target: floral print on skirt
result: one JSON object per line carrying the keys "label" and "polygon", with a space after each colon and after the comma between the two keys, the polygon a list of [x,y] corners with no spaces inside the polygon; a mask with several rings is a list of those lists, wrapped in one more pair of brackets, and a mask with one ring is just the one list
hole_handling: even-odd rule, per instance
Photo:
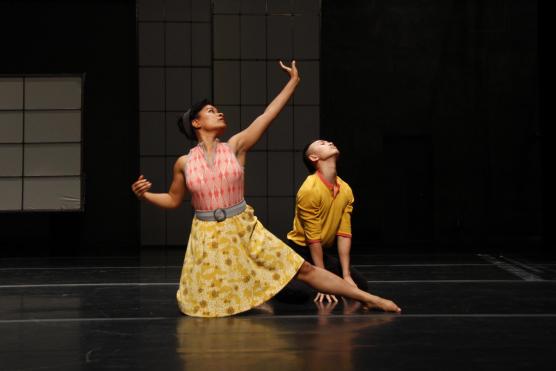
{"label": "floral print on skirt", "polygon": [[185,314],[198,317],[220,317],[236,314],[250,309],[267,301],[279,292],[296,274],[304,260],[283,242],[267,230],[256,217],[252,206],[248,206],[244,212],[220,222],[193,219],[191,230],[177,294],[177,300],[180,310]]}

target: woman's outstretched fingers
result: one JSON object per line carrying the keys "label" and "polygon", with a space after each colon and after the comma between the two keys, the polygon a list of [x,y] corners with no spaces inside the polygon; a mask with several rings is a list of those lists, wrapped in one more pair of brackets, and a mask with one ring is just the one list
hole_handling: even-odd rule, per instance
{"label": "woman's outstretched fingers", "polygon": [[297,71],[296,62],[295,60],[292,60],[291,70],[297,75]]}
{"label": "woman's outstretched fingers", "polygon": [[292,62],[291,67],[286,66],[280,59],[279,61],[280,67],[289,74],[291,78],[298,78],[298,71],[296,67],[296,63],[294,59]]}

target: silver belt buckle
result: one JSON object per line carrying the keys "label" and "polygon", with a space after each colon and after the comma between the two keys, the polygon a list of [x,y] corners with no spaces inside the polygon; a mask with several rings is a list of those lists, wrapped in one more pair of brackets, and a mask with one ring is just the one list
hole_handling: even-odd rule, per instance
{"label": "silver belt buckle", "polygon": [[219,208],[215,210],[214,209],[213,215],[216,221],[219,222],[224,221],[226,218],[227,217],[225,209]]}

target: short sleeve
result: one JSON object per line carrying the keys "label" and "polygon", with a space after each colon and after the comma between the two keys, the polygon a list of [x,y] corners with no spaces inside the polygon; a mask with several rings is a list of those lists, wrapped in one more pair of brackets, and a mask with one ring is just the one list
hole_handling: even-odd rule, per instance
{"label": "short sleeve", "polygon": [[318,195],[312,192],[301,190],[300,191],[297,196],[297,214],[305,235],[306,243],[313,243],[321,241],[321,221],[319,216],[320,202]]}
{"label": "short sleeve", "polygon": [[343,212],[338,230],[336,234],[338,236],[348,237],[352,237],[351,220],[351,215],[353,210],[353,206],[354,200],[353,193],[351,196]]}

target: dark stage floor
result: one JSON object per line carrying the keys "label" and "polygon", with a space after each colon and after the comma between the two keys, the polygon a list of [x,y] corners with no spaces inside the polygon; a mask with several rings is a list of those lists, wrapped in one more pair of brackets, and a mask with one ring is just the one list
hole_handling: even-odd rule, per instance
{"label": "dark stage floor", "polygon": [[233,317],[216,319],[198,319],[179,315],[174,298],[181,267],[166,262],[181,260],[167,257],[157,260],[154,256],[141,259],[61,259],[39,260],[13,259],[0,261],[0,370],[156,369],[164,370],[383,370],[554,369],[556,360],[556,261],[520,256],[470,255],[364,255],[352,257],[355,266],[367,277],[372,292],[395,300],[403,308],[403,315],[393,315],[376,312],[362,312],[355,303],[341,301],[336,306],[325,305],[320,307],[311,302],[299,305],[271,301],[268,306]]}

